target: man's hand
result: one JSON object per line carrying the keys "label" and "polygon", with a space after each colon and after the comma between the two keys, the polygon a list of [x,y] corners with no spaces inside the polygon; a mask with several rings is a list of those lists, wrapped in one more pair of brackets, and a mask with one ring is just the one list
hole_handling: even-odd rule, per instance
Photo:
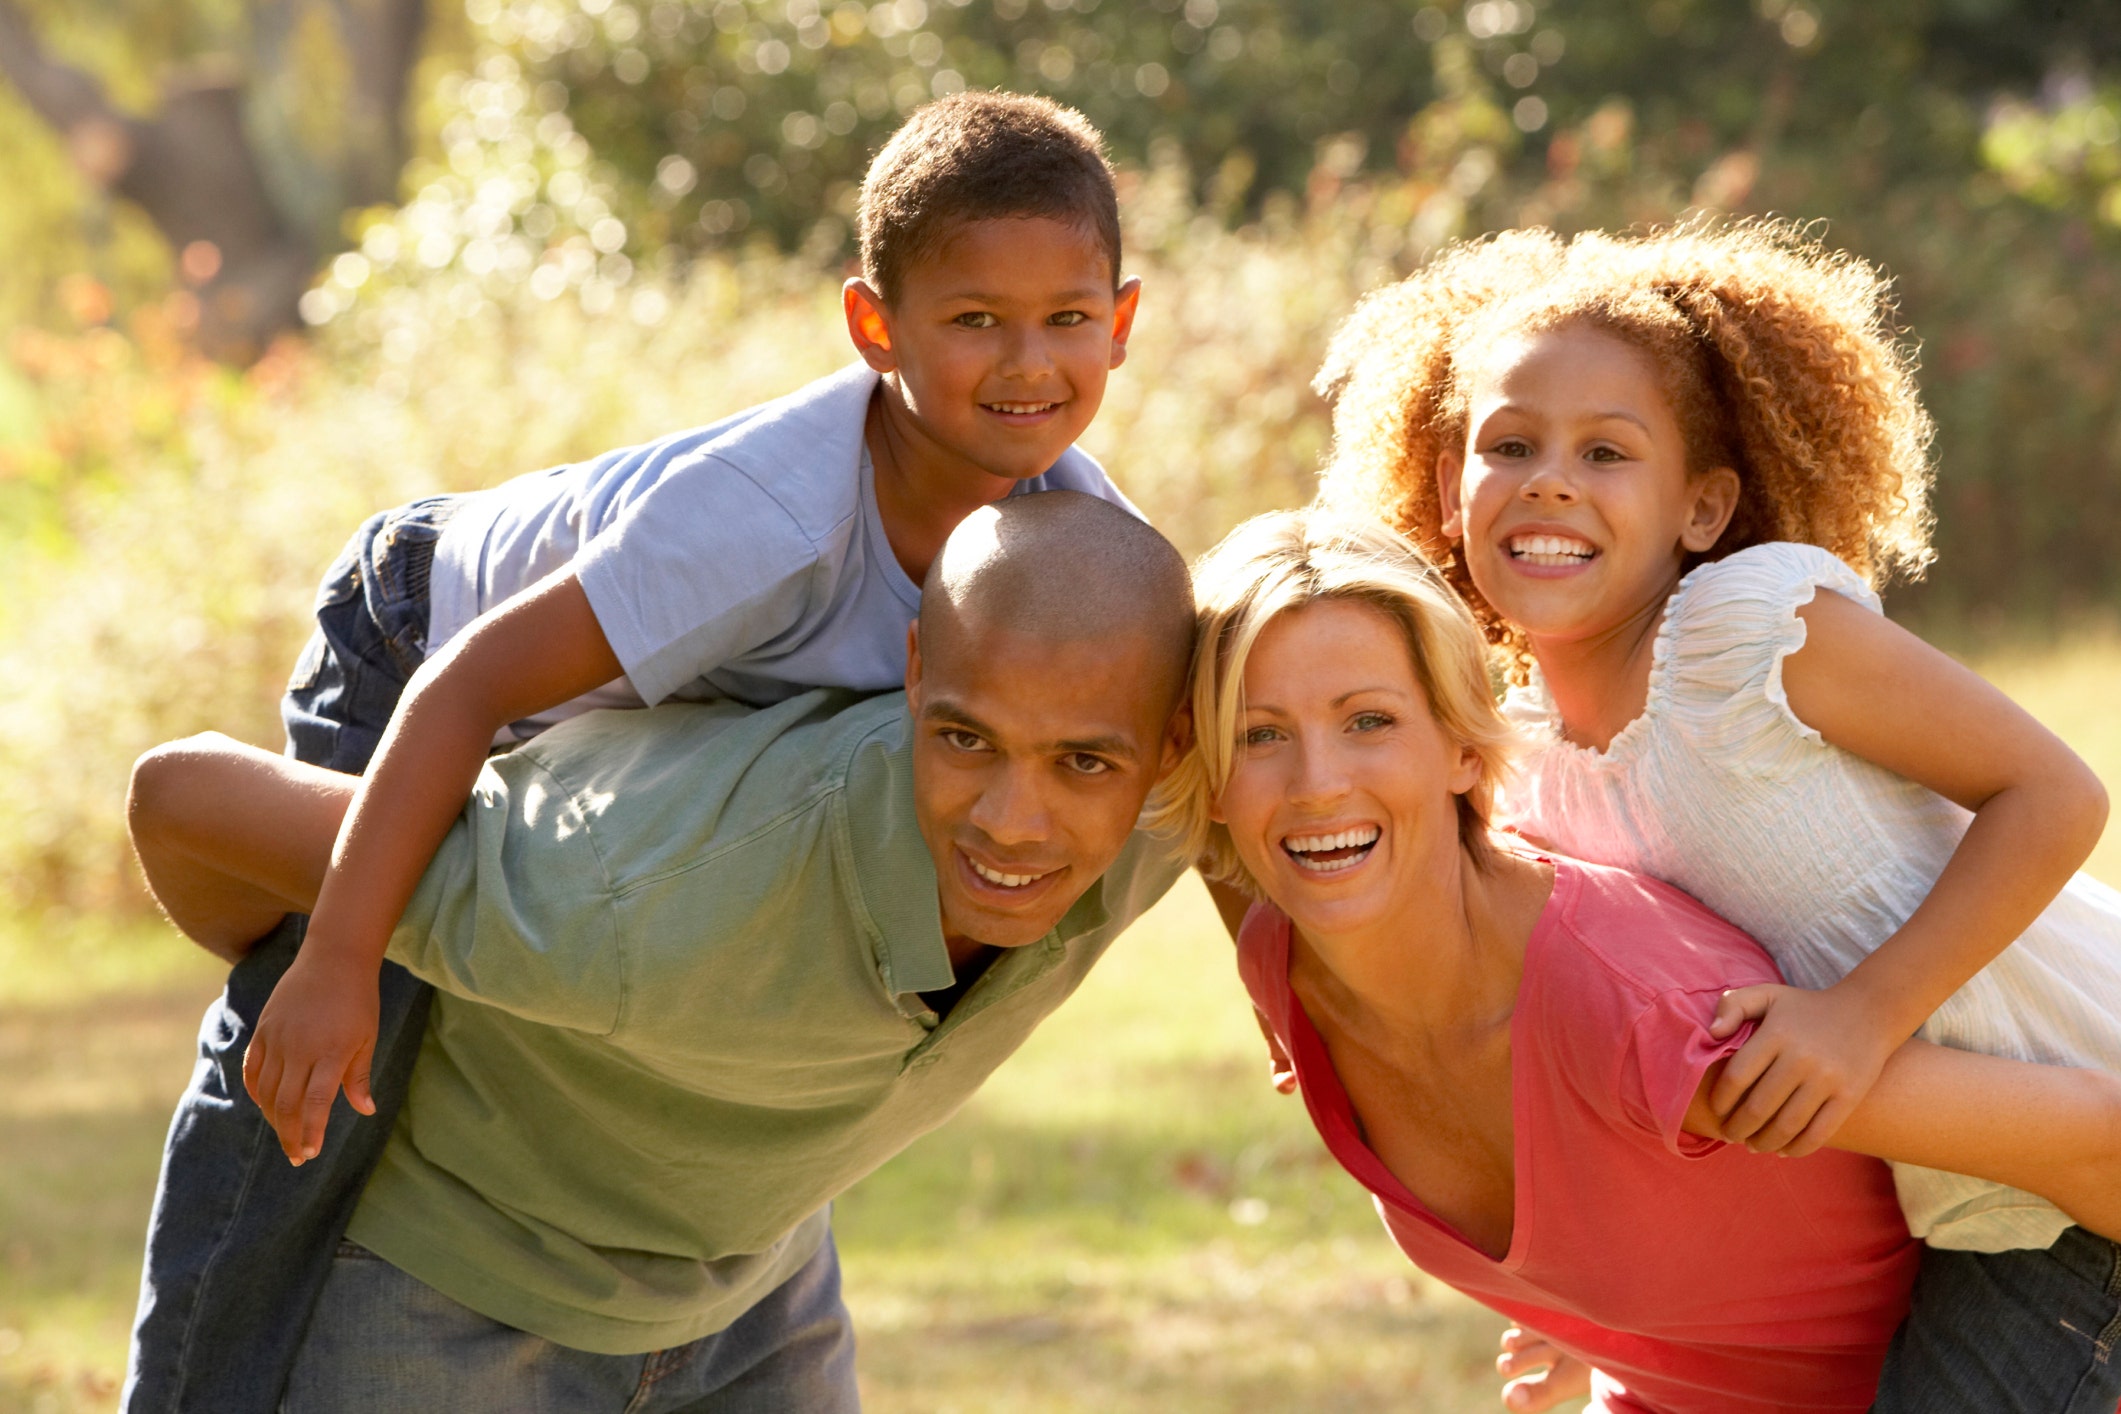
{"label": "man's hand", "polygon": [[374,968],[336,961],[327,949],[305,947],[279,982],[263,1011],[244,1058],[244,1085],[276,1131],[287,1159],[297,1166],[320,1153],[332,1100],[343,1085],[349,1104],[366,1116],[376,1112],[369,1090],[370,1069],[379,1023],[378,974]]}
{"label": "man's hand", "polygon": [[1732,1035],[1747,1021],[1759,1021],[1759,1028],[1727,1062],[1708,1099],[1727,1140],[1745,1143],[1752,1151],[1799,1158],[1826,1145],[1876,1082],[1887,1058],[1908,1038],[1891,1034],[1861,997],[1842,986],[1816,991],[1781,985],[1758,985],[1724,992],[1709,1030],[1719,1039]]}
{"label": "man's hand", "polygon": [[1506,1407],[1521,1414],[1537,1414],[1564,1401],[1585,1396],[1590,1390],[1591,1367],[1556,1348],[1538,1333],[1514,1326],[1503,1333],[1496,1369],[1507,1381],[1500,1394]]}

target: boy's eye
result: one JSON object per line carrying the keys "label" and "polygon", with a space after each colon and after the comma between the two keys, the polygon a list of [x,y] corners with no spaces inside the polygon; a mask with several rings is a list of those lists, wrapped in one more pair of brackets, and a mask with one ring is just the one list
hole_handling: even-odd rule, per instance
{"label": "boy's eye", "polygon": [[986,311],[969,311],[956,315],[952,322],[961,327],[979,329],[996,327],[998,321],[995,315]]}
{"label": "boy's eye", "polygon": [[1048,324],[1063,327],[1071,327],[1088,322],[1089,314],[1078,310],[1060,311],[1048,318]]}

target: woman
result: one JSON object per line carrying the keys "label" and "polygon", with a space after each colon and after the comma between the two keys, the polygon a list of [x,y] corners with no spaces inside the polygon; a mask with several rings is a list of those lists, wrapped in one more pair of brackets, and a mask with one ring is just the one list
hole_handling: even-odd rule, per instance
{"label": "woman", "polygon": [[1199,739],[1165,811],[1209,873],[1261,897],[1240,931],[1240,965],[1253,999],[1293,1063],[1311,1115],[1335,1157],[1373,1192],[1391,1235],[1421,1268],[1549,1337],[1556,1351],[1596,1368],[1593,1408],[1618,1411],[1864,1410],[1905,1307],[1917,1259],[1880,1157],[1973,1173],[2042,1193],[2096,1232],[2121,1233],[2121,1095],[2108,1077],[1908,1044],[1835,1141],[1844,1151],[1787,1162],[1720,1141],[1705,1096],[1744,1033],[1717,1041],[1709,1025],[1724,989],[1778,980],[1759,947],[1680,893],[1640,877],[1542,855],[1488,830],[1488,809],[1512,743],[1490,695],[1483,642],[1469,615],[1405,541],[1382,529],[1294,511],[1242,525],[1196,570],[1203,623],[1192,695]]}

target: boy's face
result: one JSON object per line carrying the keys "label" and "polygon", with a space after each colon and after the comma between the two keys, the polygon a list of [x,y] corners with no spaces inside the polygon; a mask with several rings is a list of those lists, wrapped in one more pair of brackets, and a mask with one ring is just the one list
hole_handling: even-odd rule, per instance
{"label": "boy's face", "polygon": [[1169,680],[1147,636],[1130,634],[1108,641],[1055,642],[1043,636],[957,624],[926,652],[917,633],[909,652],[908,709],[913,719],[914,809],[937,870],[942,927],[952,942],[1014,948],[1042,939],[1109,867],[1134,829],[1150,788],[1178,762],[1184,738],[1168,692],[1151,686]]}
{"label": "boy's face", "polygon": [[897,299],[887,305],[865,280],[849,281],[844,297],[851,337],[869,366],[894,376],[917,454],[940,455],[1001,478],[1022,479],[1040,475],[1081,435],[1099,409],[1108,373],[1123,362],[1140,286],[1131,279],[1114,291],[1110,256],[1089,228],[1042,216],[969,220],[948,232],[938,246],[906,270]]}

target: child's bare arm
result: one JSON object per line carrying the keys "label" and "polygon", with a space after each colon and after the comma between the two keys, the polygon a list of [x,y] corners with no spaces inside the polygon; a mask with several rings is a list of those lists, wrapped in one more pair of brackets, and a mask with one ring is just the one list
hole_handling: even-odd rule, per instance
{"label": "child's bare arm", "polygon": [[[2093,1070],[2033,1064],[1910,1040],[1891,1055],[1876,1083],[1842,1126],[1831,1147],[2003,1183],[2047,1198],[2080,1224],[2110,1239],[2121,1240],[2121,1077]],[[1699,1086],[1683,1126],[1690,1134],[1723,1139],[1709,1096],[1718,1076],[1713,1066]]]}
{"label": "child's bare arm", "polygon": [[135,762],[128,797],[128,825],[135,850],[156,900],[179,929],[208,950],[234,963],[287,912],[308,910],[323,877],[331,846],[357,782],[349,776],[298,763],[212,732],[158,746]]}
{"label": "child's bare arm", "polygon": [[1982,678],[1887,620],[1829,591],[1799,611],[1807,626],[1807,643],[1785,661],[1784,680],[1792,712],[1831,743],[1973,810],[1975,818],[1930,893],[1907,922],[1839,983],[1823,991],[1741,989],[1718,1018],[1724,1035],[1746,1017],[1763,1018],[1759,1031],[1733,1059],[1711,1100],[1730,1135],[1793,1156],[1827,1143],[1897,1045],[2034,921],[2096,846],[2107,815],[2106,793],[2095,775],[2066,745]]}
{"label": "child's bare arm", "polygon": [[319,1151],[332,1097],[342,1086],[356,1108],[368,1113],[367,1072],[376,1032],[378,971],[392,930],[428,864],[462,810],[496,733],[507,724],[560,704],[620,677],[622,670],[573,571],[560,572],[482,618],[414,675],[338,833],[303,948],[264,1009],[245,1062],[246,1081],[296,1163]]}

